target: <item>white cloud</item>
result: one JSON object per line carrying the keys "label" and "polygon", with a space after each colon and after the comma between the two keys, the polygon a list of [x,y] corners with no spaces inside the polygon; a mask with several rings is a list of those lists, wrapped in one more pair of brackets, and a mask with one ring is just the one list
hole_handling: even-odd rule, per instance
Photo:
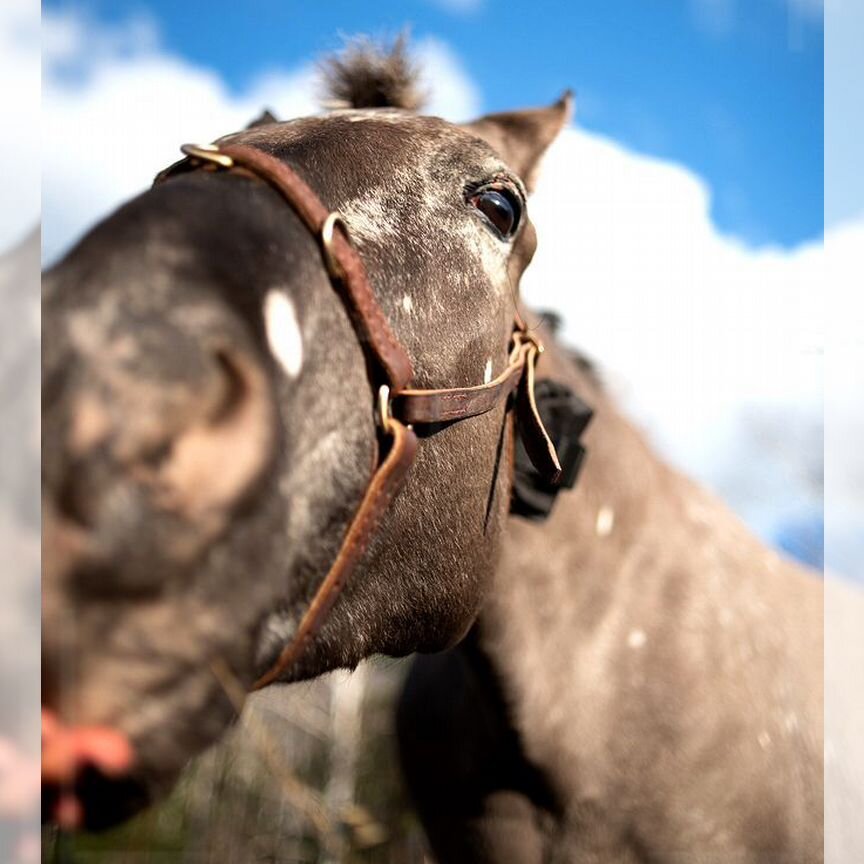
{"label": "white cloud", "polygon": [[[818,242],[793,250],[753,249],[719,233],[710,220],[709,192],[703,181],[682,167],[630,153],[612,142],[576,129],[565,132],[548,156],[531,209],[541,243],[524,283],[525,295],[535,306],[557,309],[564,315],[566,339],[600,360],[616,392],[669,458],[718,490],[766,534],[771,532],[778,518],[819,508],[822,449],[822,410],[824,250]],[[854,230],[864,240],[864,223]]]}
{"label": "white cloud", "polygon": [[[178,146],[187,141],[206,142],[230,130],[241,128],[268,106],[283,119],[317,112],[317,77],[312,63],[288,71],[273,69],[258,76],[247,89],[235,95],[215,72],[191,63],[160,48],[156,28],[146,19],[133,19],[121,27],[108,29],[91,25],[79,13],[45,13],[44,24],[43,140],[54,143],[43,151],[44,210],[43,239],[47,258],[53,258],[103,214],[149,185],[156,170],[178,158]],[[436,82],[429,111],[451,119],[466,119],[478,110],[480,95],[447,45],[434,38],[417,41],[415,50],[429,80]]]}
{"label": "white cloud", "polygon": [[4,134],[0,136],[0,169],[2,173],[3,191],[0,200],[0,254],[12,246],[37,224],[39,217],[39,97],[40,75],[39,38],[39,4],[34,0],[4,0],[0,7],[0,103],[0,115],[3,119]]}
{"label": "white cloud", "polygon": [[478,88],[471,79],[458,58],[446,43],[433,37],[428,37],[416,43],[415,50],[416,58],[421,71],[421,87],[430,94],[429,101],[424,110],[432,115],[458,121],[468,120],[479,114],[481,107],[481,96]]}
{"label": "white cloud", "polygon": [[[609,140],[578,130],[567,130],[549,153],[531,209],[542,242],[525,284],[533,301],[566,310],[568,336],[613,368],[633,369],[639,380],[628,377],[633,389],[672,417],[711,418],[734,402],[786,403],[791,392],[811,400],[819,398],[820,388],[811,368],[822,344],[822,313],[818,291],[822,261],[821,244],[810,244],[789,252],[777,249],[754,250],[718,233],[709,216],[709,190],[699,178],[682,167],[631,153]],[[654,364],[679,371],[674,380],[654,374]],[[562,281],[561,249],[566,249],[571,270]],[[680,387],[689,388],[683,401]],[[691,352],[696,358],[682,362]]]}
{"label": "white cloud", "polygon": [[864,445],[864,326],[864,299],[861,292],[861,274],[864,270],[864,213],[858,223],[839,227],[826,237],[826,302],[829,306],[827,330],[825,409],[826,562],[835,572],[855,576],[864,582]]}
{"label": "white cloud", "polygon": [[309,113],[315,109],[311,69],[305,68],[286,73],[277,70],[263,75],[245,92],[235,97],[216,73],[160,50],[153,26],[141,18],[111,30],[89,26],[77,13],[44,15],[45,34],[43,96],[43,133],[45,142],[53,142],[43,152],[44,211],[43,240],[48,258],[60,251],[102,215],[126,199],[148,187],[158,169],[178,159],[178,145],[187,141],[209,141],[226,131],[241,128],[268,105],[288,116]]}

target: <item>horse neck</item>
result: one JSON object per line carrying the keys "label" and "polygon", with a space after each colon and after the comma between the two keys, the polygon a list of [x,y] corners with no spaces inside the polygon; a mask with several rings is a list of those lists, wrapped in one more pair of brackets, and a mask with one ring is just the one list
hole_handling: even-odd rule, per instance
{"label": "horse neck", "polygon": [[517,516],[509,519],[496,580],[480,619],[481,630],[503,640],[516,653],[523,642],[543,641],[546,625],[554,620],[578,628],[579,639],[589,639],[606,625],[614,629],[627,618],[638,642],[643,625],[672,617],[696,594],[715,611],[734,601],[748,606],[752,597],[770,595],[789,570],[799,570],[759,542],[722,502],[663,462],[632,423],[624,418],[597,378],[547,337],[546,375],[567,384],[594,409],[594,417],[583,439],[589,453],[574,490],[562,493],[548,521],[531,523]]}

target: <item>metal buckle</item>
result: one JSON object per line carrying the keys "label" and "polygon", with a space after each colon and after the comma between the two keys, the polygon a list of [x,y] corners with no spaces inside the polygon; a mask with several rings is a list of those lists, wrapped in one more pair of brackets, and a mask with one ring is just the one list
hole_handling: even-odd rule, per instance
{"label": "metal buckle", "polygon": [[525,329],[521,327],[513,331],[513,346],[510,356],[510,364],[515,363],[522,354],[526,360],[530,356],[534,364],[545,349],[541,341],[535,336]]}
{"label": "metal buckle", "polygon": [[518,333],[520,340],[532,346],[536,349],[538,355],[544,353],[544,347],[542,342],[534,335],[526,330],[520,330]]}
{"label": "metal buckle", "polygon": [[348,235],[348,228],[340,213],[333,211],[328,214],[320,229],[320,236],[326,267],[331,277],[340,280],[344,279],[344,271],[341,265],[333,253],[334,230],[336,225],[340,225],[347,239]]}
{"label": "metal buckle", "polygon": [[378,400],[376,420],[383,431],[388,434],[392,434],[392,424],[393,420],[392,411],[392,405],[390,397],[390,389],[388,385],[381,385],[378,392]]}
{"label": "metal buckle", "polygon": [[224,168],[230,168],[234,166],[234,160],[229,156],[221,152],[218,145],[212,144],[185,144],[180,147],[181,152],[188,157],[211,162],[216,164]]}

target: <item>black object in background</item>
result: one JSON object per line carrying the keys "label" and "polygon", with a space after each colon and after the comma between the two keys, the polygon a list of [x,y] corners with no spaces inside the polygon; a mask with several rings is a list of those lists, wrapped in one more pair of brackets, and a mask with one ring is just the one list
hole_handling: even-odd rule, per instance
{"label": "black object in background", "polygon": [[516,435],[515,470],[510,513],[537,521],[545,519],[551,513],[559,492],[574,486],[586,454],[585,447],[579,442],[593,415],[593,410],[568,387],[555,381],[544,379],[536,383],[535,396],[539,412],[556,449],[562,469],[560,481],[555,485],[548,483],[533,466],[520,436]]}

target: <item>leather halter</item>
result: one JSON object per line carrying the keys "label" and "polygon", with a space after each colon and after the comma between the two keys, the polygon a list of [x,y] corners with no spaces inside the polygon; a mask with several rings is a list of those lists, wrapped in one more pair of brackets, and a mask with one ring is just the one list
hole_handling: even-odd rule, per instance
{"label": "leather halter", "polygon": [[538,411],[534,391],[534,369],[543,347],[516,314],[508,366],[491,382],[470,387],[439,389],[412,389],[413,369],[408,353],[393,333],[371,289],[363,262],[349,238],[347,227],[337,212],[329,212],[318,196],[288,164],[256,147],[240,144],[224,145],[184,145],[181,149],[186,158],[157,175],[156,184],[185,171],[200,169],[245,170],[277,190],[321,244],[322,256],[332,284],[346,306],[359,342],[367,356],[377,389],[376,421],[383,438],[390,441],[384,457],[379,453],[376,467],[334,561],[304,615],[291,642],[282,651],[273,666],[252,685],[257,690],[277,680],[297,660],[320,627],[367,548],[383,516],[403,484],[416,453],[417,439],[412,426],[456,422],[480,415],[493,409],[519,387],[517,405],[520,433],[531,460],[549,483],[556,483],[562,473],[557,454]]}

